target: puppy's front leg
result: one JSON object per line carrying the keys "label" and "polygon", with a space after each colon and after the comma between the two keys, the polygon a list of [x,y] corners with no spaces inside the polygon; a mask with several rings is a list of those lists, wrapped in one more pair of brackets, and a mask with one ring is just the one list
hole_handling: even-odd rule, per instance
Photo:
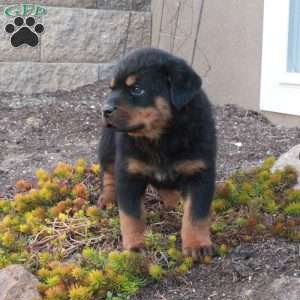
{"label": "puppy's front leg", "polygon": [[144,237],[145,223],[143,213],[143,209],[142,198],[144,194],[146,186],[146,182],[143,180],[137,177],[129,175],[125,170],[119,170],[117,174],[117,197],[119,206],[119,210],[122,236],[124,249],[129,250],[140,250],[144,245]]}
{"label": "puppy's front leg", "polygon": [[182,235],[182,248],[184,255],[192,256],[194,260],[201,260],[204,256],[213,255],[213,246],[210,235],[210,230],[209,213],[214,191],[214,171],[206,171],[193,181],[188,188],[185,204],[181,235]]}

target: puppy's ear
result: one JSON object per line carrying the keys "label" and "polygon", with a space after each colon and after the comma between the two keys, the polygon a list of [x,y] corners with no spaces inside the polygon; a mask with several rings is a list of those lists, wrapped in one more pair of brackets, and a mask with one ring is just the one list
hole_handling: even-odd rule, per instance
{"label": "puppy's ear", "polygon": [[184,60],[180,59],[174,59],[168,63],[167,68],[168,78],[170,85],[171,98],[172,104],[176,107],[179,112],[182,108],[190,102],[199,91],[201,87],[202,83],[201,79],[196,73]]}

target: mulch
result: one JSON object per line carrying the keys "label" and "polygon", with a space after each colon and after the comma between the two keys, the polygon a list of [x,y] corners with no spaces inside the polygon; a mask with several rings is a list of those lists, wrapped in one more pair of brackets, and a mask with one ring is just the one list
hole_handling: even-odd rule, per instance
{"label": "mulch", "polygon": [[[52,168],[60,161],[73,163],[80,158],[84,158],[91,162],[96,162],[97,143],[101,132],[100,108],[102,100],[106,95],[106,84],[99,83],[81,88],[71,92],[61,92],[28,96],[13,94],[0,94],[0,197],[12,197],[14,190],[14,184],[18,179],[25,178],[29,179],[33,178],[36,169],[42,167],[48,170]],[[224,259],[216,259],[211,266],[200,266],[187,275],[179,279],[169,279],[145,289],[137,299],[242,299],[242,293],[251,294],[250,298],[243,299],[259,299],[256,293],[262,285],[283,274],[288,273],[300,275],[300,261],[299,250],[296,245],[286,241],[274,240],[270,240],[256,244],[243,245],[228,257]],[[267,120],[262,114],[230,105],[214,108],[218,134],[218,158],[217,165],[218,181],[222,180],[237,170],[259,165],[266,157],[272,155],[277,157],[288,150],[293,146],[300,144],[300,128],[287,128],[274,125]]]}

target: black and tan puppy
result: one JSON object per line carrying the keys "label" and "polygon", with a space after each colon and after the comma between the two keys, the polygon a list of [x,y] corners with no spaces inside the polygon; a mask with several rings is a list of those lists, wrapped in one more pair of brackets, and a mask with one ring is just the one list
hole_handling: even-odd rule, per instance
{"label": "black and tan puppy", "polygon": [[185,199],[185,207],[181,233],[183,252],[198,259],[203,255],[209,255],[212,249],[209,226],[209,213],[215,185],[215,164],[216,148],[215,127],[210,104],[205,94],[201,88],[201,78],[189,67],[185,61],[161,50],[148,48],[134,51],[121,60],[117,67],[114,78],[111,83],[111,93],[103,106],[103,116],[106,127],[103,131],[99,149],[100,162],[103,169],[103,190],[99,205],[104,207],[107,203],[117,199],[119,206],[122,235],[124,248],[137,250],[143,247],[145,226],[144,221],[142,199],[147,185],[150,184],[157,188],[164,202],[168,205],[174,205],[180,196]]}

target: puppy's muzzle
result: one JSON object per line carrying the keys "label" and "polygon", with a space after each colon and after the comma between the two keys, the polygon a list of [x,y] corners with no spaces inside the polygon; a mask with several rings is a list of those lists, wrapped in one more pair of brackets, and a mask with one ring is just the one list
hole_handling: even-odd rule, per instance
{"label": "puppy's muzzle", "polygon": [[104,118],[109,118],[116,109],[116,107],[110,104],[104,104],[104,105],[102,109],[102,113]]}

